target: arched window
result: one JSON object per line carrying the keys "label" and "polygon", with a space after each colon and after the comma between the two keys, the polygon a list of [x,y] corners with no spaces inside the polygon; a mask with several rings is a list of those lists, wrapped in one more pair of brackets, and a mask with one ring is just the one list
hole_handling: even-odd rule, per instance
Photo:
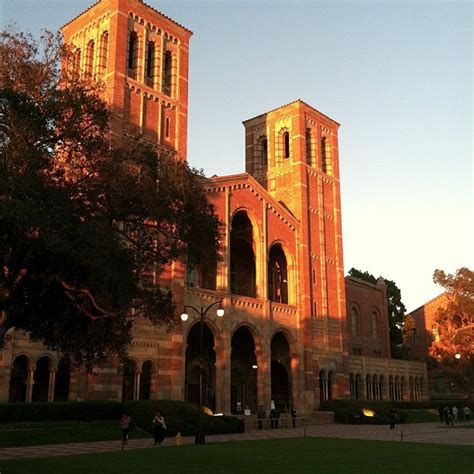
{"label": "arched window", "polygon": [[358,310],[354,305],[351,310],[351,329],[352,335],[358,335],[359,333],[359,314]]}
{"label": "arched window", "polygon": [[168,140],[170,136],[170,119],[171,118],[167,117],[165,123],[165,136]]}
{"label": "arched window", "polygon": [[155,62],[156,50],[154,41],[149,41],[147,45],[146,69],[146,77],[149,83],[153,86],[155,75]]}
{"label": "arched window", "polygon": [[131,31],[129,35],[128,61],[126,62],[128,63],[129,75],[130,75],[136,78],[137,69],[138,63],[138,49],[139,45],[138,36],[135,31]]}
{"label": "arched window", "polygon": [[109,35],[108,31],[106,31],[101,35],[99,54],[99,70],[100,74],[101,74],[105,73],[107,66],[108,53]]}
{"label": "arched window", "polygon": [[94,55],[94,50],[95,44],[93,40],[92,40],[87,44],[85,63],[85,75],[89,77],[93,77]]}
{"label": "arched window", "polygon": [[321,140],[321,151],[322,169],[323,173],[325,173],[329,175],[332,175],[331,151],[329,140],[325,137],[324,136]]}
{"label": "arched window", "polygon": [[313,151],[313,139],[312,135],[311,130],[312,129],[308,128],[306,130],[306,161],[309,166],[313,165],[313,156],[314,158]]}
{"label": "arched window", "polygon": [[10,375],[10,380],[9,395],[8,402],[25,402],[27,397],[28,372],[29,368],[29,363],[28,358],[24,355],[20,355],[14,360]]}
{"label": "arched window", "polygon": [[256,260],[254,248],[253,226],[246,212],[240,211],[233,217],[230,238],[230,293],[253,297],[256,297]]}
{"label": "arched window", "polygon": [[79,75],[81,70],[81,49],[77,48],[74,53],[73,58],[73,73],[77,75]]}
{"label": "arched window", "polygon": [[263,166],[267,166],[268,160],[268,144],[267,139],[266,137],[262,137],[261,142],[261,163]]}
{"label": "arched window", "polygon": [[288,279],[287,260],[284,252],[280,244],[276,244],[271,247],[269,255],[268,274],[268,296],[270,300],[287,304],[288,302]]}
{"label": "arched window", "polygon": [[372,314],[372,335],[375,340],[378,336],[379,331],[378,326],[378,316],[376,311],[373,311]]}
{"label": "arched window", "polygon": [[169,96],[173,95],[172,94],[172,51],[166,51],[164,56],[163,73],[163,93]]}
{"label": "arched window", "polygon": [[283,156],[286,160],[287,159],[290,157],[290,136],[288,131],[285,131],[283,134],[282,138],[283,140]]}

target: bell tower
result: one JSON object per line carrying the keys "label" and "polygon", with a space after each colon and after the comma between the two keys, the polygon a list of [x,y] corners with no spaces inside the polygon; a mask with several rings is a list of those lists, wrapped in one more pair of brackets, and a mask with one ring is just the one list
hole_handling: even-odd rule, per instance
{"label": "bell tower", "polygon": [[264,186],[273,197],[287,208],[300,222],[298,256],[300,305],[307,319],[316,322],[307,327],[321,327],[319,342],[330,347],[339,346],[339,351],[345,343],[338,324],[331,330],[329,320],[345,320],[345,296],[344,281],[338,143],[338,132],[339,124],[301,100],[289,104],[243,122],[245,128],[246,146],[246,171]]}
{"label": "bell tower", "polygon": [[65,43],[73,47],[74,66],[83,76],[101,80],[105,85],[105,94],[113,112],[111,126],[112,131],[118,138],[125,134],[139,134],[159,148],[160,152],[174,155],[179,159],[186,160],[187,148],[189,43],[192,32],[139,0],[100,0],[62,27]]}

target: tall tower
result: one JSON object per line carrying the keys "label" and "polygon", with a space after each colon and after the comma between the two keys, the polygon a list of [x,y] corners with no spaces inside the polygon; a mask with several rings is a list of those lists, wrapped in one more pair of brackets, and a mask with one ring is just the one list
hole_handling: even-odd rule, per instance
{"label": "tall tower", "polygon": [[66,44],[73,45],[74,65],[82,75],[100,79],[105,83],[105,93],[113,113],[111,126],[112,132],[117,135],[141,133],[145,139],[157,146],[161,152],[176,155],[178,159],[186,160],[187,146],[188,80],[189,43],[192,32],[139,0],[100,0],[64,26],[62,30]]}
{"label": "tall tower", "polygon": [[338,153],[338,132],[339,124],[302,101],[297,101],[243,122],[246,136],[246,171],[257,179],[275,199],[284,205],[300,222],[298,241],[299,306],[305,321],[304,346],[346,352],[346,342],[343,336],[346,310],[343,266],[340,188]]}

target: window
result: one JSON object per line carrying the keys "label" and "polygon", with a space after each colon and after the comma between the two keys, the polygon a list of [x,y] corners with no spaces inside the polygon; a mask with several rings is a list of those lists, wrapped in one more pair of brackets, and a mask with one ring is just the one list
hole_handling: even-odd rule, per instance
{"label": "window", "polygon": [[171,97],[172,89],[172,52],[167,50],[164,56],[163,75],[163,93]]}
{"label": "window", "polygon": [[288,130],[283,133],[283,156],[286,160],[287,159],[290,157],[290,138]]}
{"label": "window", "polygon": [[80,50],[79,48],[75,50],[73,58],[73,73],[77,75],[81,74],[80,73],[81,63],[81,48]]}
{"label": "window", "polygon": [[170,121],[169,117],[167,117],[165,123],[165,137],[168,138],[170,137]]}
{"label": "window", "polygon": [[100,74],[103,74],[106,70],[107,66],[108,50],[109,35],[108,31],[105,31],[102,35],[100,43],[99,58],[99,70]]}
{"label": "window", "polygon": [[87,45],[85,63],[85,75],[89,77],[93,76],[94,54],[94,49],[95,45],[94,41],[91,40]]}
{"label": "window", "polygon": [[378,316],[376,312],[374,310],[372,313],[372,335],[375,340],[378,336]]}
{"label": "window", "polygon": [[324,136],[321,140],[321,152],[322,170],[325,174],[332,175],[331,151],[329,140],[325,137]]}
{"label": "window", "polygon": [[132,31],[129,36],[128,62],[128,69],[136,75],[136,72],[138,60],[138,36],[136,32]]}
{"label": "window", "polygon": [[266,166],[268,162],[268,145],[267,138],[265,137],[263,137],[261,141],[261,162],[263,166]]}
{"label": "window", "polygon": [[358,335],[359,333],[359,313],[356,307],[354,306],[353,305],[351,312],[351,323],[352,335]]}
{"label": "window", "polygon": [[148,44],[147,50],[146,67],[146,78],[150,80],[152,84],[154,79],[155,73],[155,54],[156,50],[155,48],[155,44],[153,41],[149,41]]}

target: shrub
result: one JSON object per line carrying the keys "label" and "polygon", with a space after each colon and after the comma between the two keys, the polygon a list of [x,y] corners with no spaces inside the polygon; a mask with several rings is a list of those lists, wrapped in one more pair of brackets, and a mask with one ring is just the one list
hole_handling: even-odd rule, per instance
{"label": "shrub", "polygon": [[[454,400],[416,401],[405,401],[401,402],[387,401],[345,400],[331,400],[322,402],[321,403],[319,410],[324,411],[331,411],[335,413],[335,421],[343,423],[382,424],[389,423],[388,413],[391,408],[395,409],[400,423],[408,423],[432,421],[437,421],[437,416],[431,410],[438,410],[439,407],[452,406],[456,405],[460,408],[466,405],[466,401]],[[362,413],[364,408],[375,411],[375,416],[371,417],[366,416]],[[473,410],[473,403],[469,401],[468,406]]]}
{"label": "shrub", "polygon": [[66,402],[56,402],[8,403],[0,404],[0,423],[47,421],[69,421],[73,420],[80,421],[107,420],[119,418],[121,413],[121,403],[114,401],[70,401]]}
{"label": "shrub", "polygon": [[[131,401],[123,403],[123,411],[130,415],[138,427],[143,430],[151,433],[153,429],[152,421],[158,410],[164,417],[167,425],[166,436],[174,436],[179,432],[184,436],[194,435],[198,432],[199,420],[198,406],[187,402],[168,400],[143,400],[141,401]],[[243,425],[239,419],[227,416],[219,417],[210,416],[202,413],[202,429],[205,434],[219,434],[243,432]]]}

